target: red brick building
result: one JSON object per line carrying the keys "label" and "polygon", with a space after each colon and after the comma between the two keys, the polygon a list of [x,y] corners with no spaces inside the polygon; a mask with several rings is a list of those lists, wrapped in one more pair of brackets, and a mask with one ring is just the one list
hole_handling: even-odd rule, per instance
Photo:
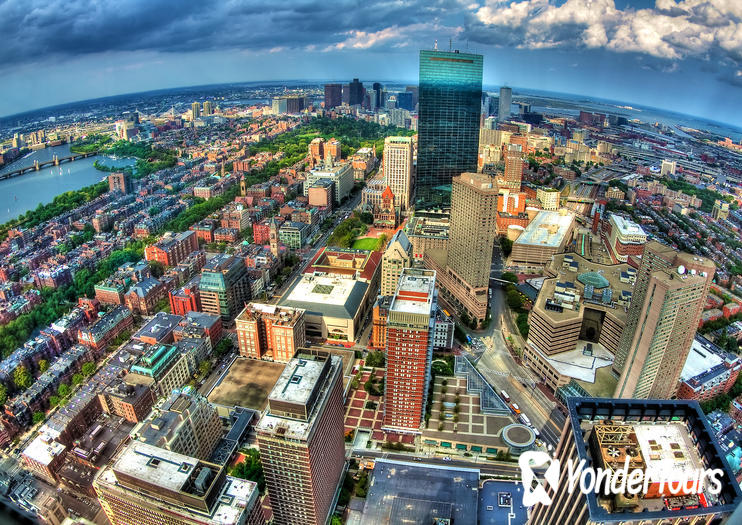
{"label": "red brick building", "polygon": [[297,350],[305,345],[306,337],[304,314],[305,310],[258,303],[249,303],[236,318],[236,326],[240,351],[240,355],[254,359],[267,359],[280,362],[287,362],[294,357]]}
{"label": "red brick building", "polygon": [[200,280],[200,276],[196,276],[195,278],[181,288],[169,291],[169,298],[171,313],[177,315],[186,315],[186,313],[194,311],[200,311],[201,305],[199,289],[198,284]]}
{"label": "red brick building", "polygon": [[134,312],[144,315],[152,315],[158,302],[167,296],[167,290],[162,282],[154,278],[149,278],[131,287],[125,296],[125,303],[127,307]]}
{"label": "red brick building", "polygon": [[216,221],[208,219],[205,219],[194,225],[189,229],[195,232],[197,237],[207,243],[211,243],[214,242],[214,231],[216,228]]}
{"label": "red brick building", "polygon": [[130,310],[122,306],[118,306],[103,316],[99,318],[97,322],[87,328],[78,330],[78,339],[80,343],[93,349],[99,351],[104,350],[113,339],[121,333],[129,329],[133,326],[133,316]]}
{"label": "red brick building", "polygon": [[198,249],[197,235],[192,231],[188,231],[176,234],[168,232],[157,243],[150,245],[145,248],[145,259],[149,261],[157,261],[166,266],[174,266],[186,259],[189,254]]}
{"label": "red brick building", "polygon": [[386,374],[384,398],[384,419],[382,428],[406,432],[419,432],[423,421],[426,404],[434,334],[431,328],[431,319],[435,314],[437,299],[435,285],[436,271],[407,268],[402,271],[398,287],[389,307],[387,321],[386,348]]}

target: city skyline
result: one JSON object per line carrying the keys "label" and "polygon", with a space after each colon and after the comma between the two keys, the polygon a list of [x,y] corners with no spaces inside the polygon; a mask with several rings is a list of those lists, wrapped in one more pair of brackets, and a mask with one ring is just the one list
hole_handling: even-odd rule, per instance
{"label": "city skyline", "polygon": [[[552,91],[601,97],[694,115],[734,125],[742,116],[742,111],[727,103],[740,93],[742,82],[740,23],[742,14],[740,6],[696,0],[658,2],[601,0],[599,9],[587,9],[583,1],[573,0],[558,4],[541,0],[513,2],[474,2],[466,6],[452,5],[378,4],[362,11],[348,9],[344,17],[327,17],[328,12],[342,12],[341,6],[306,2],[294,7],[180,6],[176,9],[154,2],[143,16],[136,2],[90,10],[86,0],[68,5],[70,23],[50,22],[48,15],[55,6],[27,10],[10,2],[5,4],[2,31],[9,41],[2,56],[4,82],[0,92],[0,114],[7,115],[73,101],[159,89],[228,82],[340,78],[359,76],[355,64],[364,61],[363,73],[370,79],[398,78],[404,82],[413,82],[418,49],[431,49],[437,39],[439,49],[448,49],[451,39],[455,48],[485,54],[484,84],[528,88],[545,87]],[[231,31],[210,31],[228,23]],[[252,28],[248,36],[238,29],[241,25]]]}

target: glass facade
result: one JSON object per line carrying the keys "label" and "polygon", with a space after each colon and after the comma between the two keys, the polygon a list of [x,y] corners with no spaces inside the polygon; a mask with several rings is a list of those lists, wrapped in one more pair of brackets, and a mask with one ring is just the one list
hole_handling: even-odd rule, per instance
{"label": "glass facade", "polygon": [[450,204],[451,181],[453,177],[468,171],[476,171],[477,162],[481,104],[483,59],[482,55],[432,50],[421,50],[419,64],[419,104],[418,137],[419,145],[417,163],[416,190],[416,206],[420,208]]}

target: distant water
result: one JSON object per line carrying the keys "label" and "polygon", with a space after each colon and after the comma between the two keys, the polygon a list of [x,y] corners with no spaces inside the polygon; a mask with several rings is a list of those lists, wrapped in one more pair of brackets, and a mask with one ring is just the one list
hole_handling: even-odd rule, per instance
{"label": "distant water", "polygon": [[[43,168],[37,172],[33,171],[14,178],[0,181],[0,225],[28,211],[37,207],[39,203],[50,203],[56,195],[97,183],[108,174],[95,169],[93,165],[96,160],[105,165],[119,167],[131,166],[135,164],[135,159],[113,159],[108,157],[96,156],[65,163],[55,166]],[[62,145],[32,152],[28,157],[18,160],[3,168],[0,174],[33,165],[34,161],[44,162],[52,159],[55,153],[61,158],[71,155],[69,145]]]}

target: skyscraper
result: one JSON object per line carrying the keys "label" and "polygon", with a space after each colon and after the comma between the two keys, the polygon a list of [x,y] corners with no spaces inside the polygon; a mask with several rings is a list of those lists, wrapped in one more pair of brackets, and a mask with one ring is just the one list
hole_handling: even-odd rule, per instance
{"label": "skyscraper", "polygon": [[115,172],[108,175],[109,191],[119,191],[125,194],[132,193],[133,191],[133,185],[130,173],[126,172]]}
{"label": "skyscraper", "polygon": [[221,254],[209,260],[203,268],[201,274],[201,279],[199,287],[203,312],[221,316],[223,322],[226,326],[231,323],[244,305],[251,297],[251,289],[247,269],[242,259],[226,254]]}
{"label": "skyscraper", "polygon": [[321,525],[326,523],[338,485],[344,470],[345,454],[343,430],[342,359],[323,351],[301,351],[286,365],[269,396],[267,413],[262,417],[256,428],[257,437],[267,488],[275,523],[281,525]]}
{"label": "skyscraper", "polygon": [[385,141],[383,155],[383,165],[384,175],[387,184],[394,195],[394,203],[396,208],[400,211],[407,211],[410,206],[410,201],[412,189],[413,159],[413,145],[411,137],[387,137]]}
{"label": "skyscraper", "polygon": [[[556,450],[556,460],[548,467],[559,466],[556,487],[546,483],[541,484],[551,502],[546,505],[538,503],[531,509],[529,525],[551,525],[560,524],[581,525],[638,524],[647,525],[740,523],[729,517],[742,501],[740,487],[713,436],[714,432],[696,401],[659,400],[655,401],[602,399],[569,397],[567,401],[568,417]],[[600,483],[593,483],[596,475],[582,474],[590,489],[584,493],[578,485],[581,476],[575,476],[574,486],[568,474],[580,462],[608,474]],[[711,496],[711,484],[707,476],[701,490],[693,482],[701,472],[719,469],[720,493]],[[660,478],[668,482],[661,485]]]}
{"label": "skyscraper", "polygon": [[201,113],[201,106],[199,102],[193,102],[191,107],[192,113],[192,118],[195,119],[199,117]]}
{"label": "skyscraper", "polygon": [[419,109],[418,132],[419,142],[416,183],[416,201],[421,206],[449,204],[452,178],[464,172],[476,172],[478,156],[478,138],[480,121],[483,59],[481,55],[433,50],[420,50],[419,69]]}
{"label": "skyscraper", "polygon": [[397,288],[400,276],[404,268],[409,268],[412,264],[412,245],[404,231],[400,228],[391,239],[382,257],[381,281],[380,288],[380,295],[385,296],[390,296],[394,294]]}
{"label": "skyscraper", "polygon": [[496,216],[498,189],[493,178],[484,174],[466,173],[454,179],[452,194],[451,220],[449,235],[449,248],[448,265],[462,279],[473,288],[488,287],[493,246],[496,229]]}
{"label": "skyscraper", "polygon": [[425,250],[425,266],[438,271],[437,279],[441,290],[442,301],[458,312],[461,317],[467,317],[478,324],[485,320],[487,312],[489,281],[492,252],[497,228],[497,203],[499,192],[495,179],[483,173],[464,173],[453,179],[448,250]]}
{"label": "skyscraper", "polygon": [[510,117],[511,112],[512,98],[512,89],[508,87],[501,87],[500,90],[499,100],[498,117],[498,121],[502,122],[506,120]]}
{"label": "skyscraper", "polygon": [[203,106],[203,115],[212,115],[213,113],[213,104],[212,102],[207,100],[208,101],[204,101]]}
{"label": "skyscraper", "polygon": [[349,97],[348,101],[349,105],[359,105],[363,103],[364,91],[363,85],[358,78],[354,78],[352,82],[348,85]]}
{"label": "skyscraper", "polygon": [[509,147],[505,157],[504,183],[507,188],[513,190],[520,191],[521,187],[523,167],[523,153],[515,147]]}
{"label": "skyscraper", "polygon": [[625,330],[622,335],[613,365],[613,372],[620,375],[614,398],[651,398],[668,399],[673,396],[678,385],[678,379],[693,341],[710,283],[715,273],[715,264],[708,259],[677,251],[655,241],[650,241],[645,246],[630,304]]}
{"label": "skyscraper", "polygon": [[402,270],[398,285],[388,310],[386,346],[386,373],[384,399],[384,412],[383,429],[418,432],[423,422],[430,375],[435,327],[435,316],[437,305],[437,292],[435,288],[436,272],[431,270],[406,268]]}
{"label": "skyscraper", "polygon": [[383,87],[380,83],[376,82],[372,85],[374,100],[373,99],[374,109],[380,108],[383,104],[382,96],[383,94]]}
{"label": "skyscraper", "polygon": [[325,94],[325,109],[331,109],[338,106],[342,104],[342,84],[327,84],[324,86]]}

